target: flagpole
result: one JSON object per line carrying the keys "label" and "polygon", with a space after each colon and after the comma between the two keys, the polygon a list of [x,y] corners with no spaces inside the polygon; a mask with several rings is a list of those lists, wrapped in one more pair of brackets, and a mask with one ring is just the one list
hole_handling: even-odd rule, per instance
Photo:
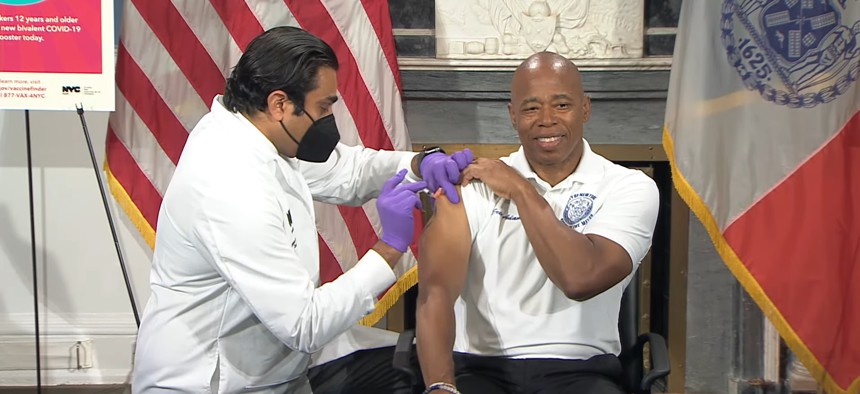
{"label": "flagpole", "polygon": [[125,284],[135,321],[138,329],[140,325],[140,320],[135,300],[134,295],[119,241],[112,214],[109,206],[104,184],[103,180],[100,174],[89,132],[84,115],[83,105],[76,105],[77,114],[79,115],[96,178],[98,183],[105,211],[108,221]]}
{"label": "flagpole", "polygon": [[41,375],[40,329],[39,318],[38,284],[37,269],[36,237],[35,231],[34,196],[31,145],[31,132],[29,110],[25,110],[25,129],[26,149],[28,178],[29,200],[30,229],[33,283],[34,320],[35,338],[36,371],[37,385],[37,392],[42,394]]}

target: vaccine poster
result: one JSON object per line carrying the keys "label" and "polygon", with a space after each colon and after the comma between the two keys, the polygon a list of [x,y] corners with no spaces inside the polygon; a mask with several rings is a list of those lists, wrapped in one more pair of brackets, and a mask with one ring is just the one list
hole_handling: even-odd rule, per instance
{"label": "vaccine poster", "polygon": [[114,52],[114,0],[0,0],[0,109],[61,110],[75,110],[78,105],[89,111],[113,111],[115,103]]}

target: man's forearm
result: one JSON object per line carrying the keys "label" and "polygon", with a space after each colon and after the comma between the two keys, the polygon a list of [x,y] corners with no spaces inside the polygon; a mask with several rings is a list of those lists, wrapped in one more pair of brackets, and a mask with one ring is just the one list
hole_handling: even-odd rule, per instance
{"label": "man's forearm", "polygon": [[396,249],[387,244],[380,240],[372,247],[375,252],[379,254],[388,264],[392,269],[394,268],[403,254]]}
{"label": "man's forearm", "polygon": [[591,282],[591,275],[594,271],[594,245],[588,237],[568,227],[559,221],[551,207],[541,195],[533,187],[522,191],[512,196],[518,210],[522,223],[539,261],[547,275],[565,294],[574,294],[579,293],[582,286]]}
{"label": "man's forearm", "polygon": [[454,384],[453,346],[455,334],[455,319],[452,302],[431,295],[426,297],[419,297],[417,316],[417,329],[416,334],[418,355],[424,381],[428,385],[437,382],[445,382]]}

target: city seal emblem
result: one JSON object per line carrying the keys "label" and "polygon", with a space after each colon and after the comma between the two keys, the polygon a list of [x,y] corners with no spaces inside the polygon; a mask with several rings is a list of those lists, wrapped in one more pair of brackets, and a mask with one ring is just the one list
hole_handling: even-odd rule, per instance
{"label": "city seal emblem", "polygon": [[767,101],[793,108],[811,107],[834,100],[840,95],[848,92],[860,73],[860,3],[848,0],[723,0],[721,37],[729,63],[738,73],[748,89],[756,91]]}
{"label": "city seal emblem", "polygon": [[589,222],[593,216],[593,209],[596,196],[589,193],[576,193],[571,195],[565,207],[561,220],[564,224],[572,228],[583,226]]}

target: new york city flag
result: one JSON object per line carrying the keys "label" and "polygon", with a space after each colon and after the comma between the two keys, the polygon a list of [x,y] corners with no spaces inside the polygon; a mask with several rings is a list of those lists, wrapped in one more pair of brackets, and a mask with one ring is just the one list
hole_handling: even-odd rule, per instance
{"label": "new york city flag", "polygon": [[860,393],[860,162],[860,82],[860,2],[847,0],[703,0],[683,2],[671,76],[663,142],[672,165],[674,183],[682,197],[704,224],[724,261],[821,385],[831,393]]}

